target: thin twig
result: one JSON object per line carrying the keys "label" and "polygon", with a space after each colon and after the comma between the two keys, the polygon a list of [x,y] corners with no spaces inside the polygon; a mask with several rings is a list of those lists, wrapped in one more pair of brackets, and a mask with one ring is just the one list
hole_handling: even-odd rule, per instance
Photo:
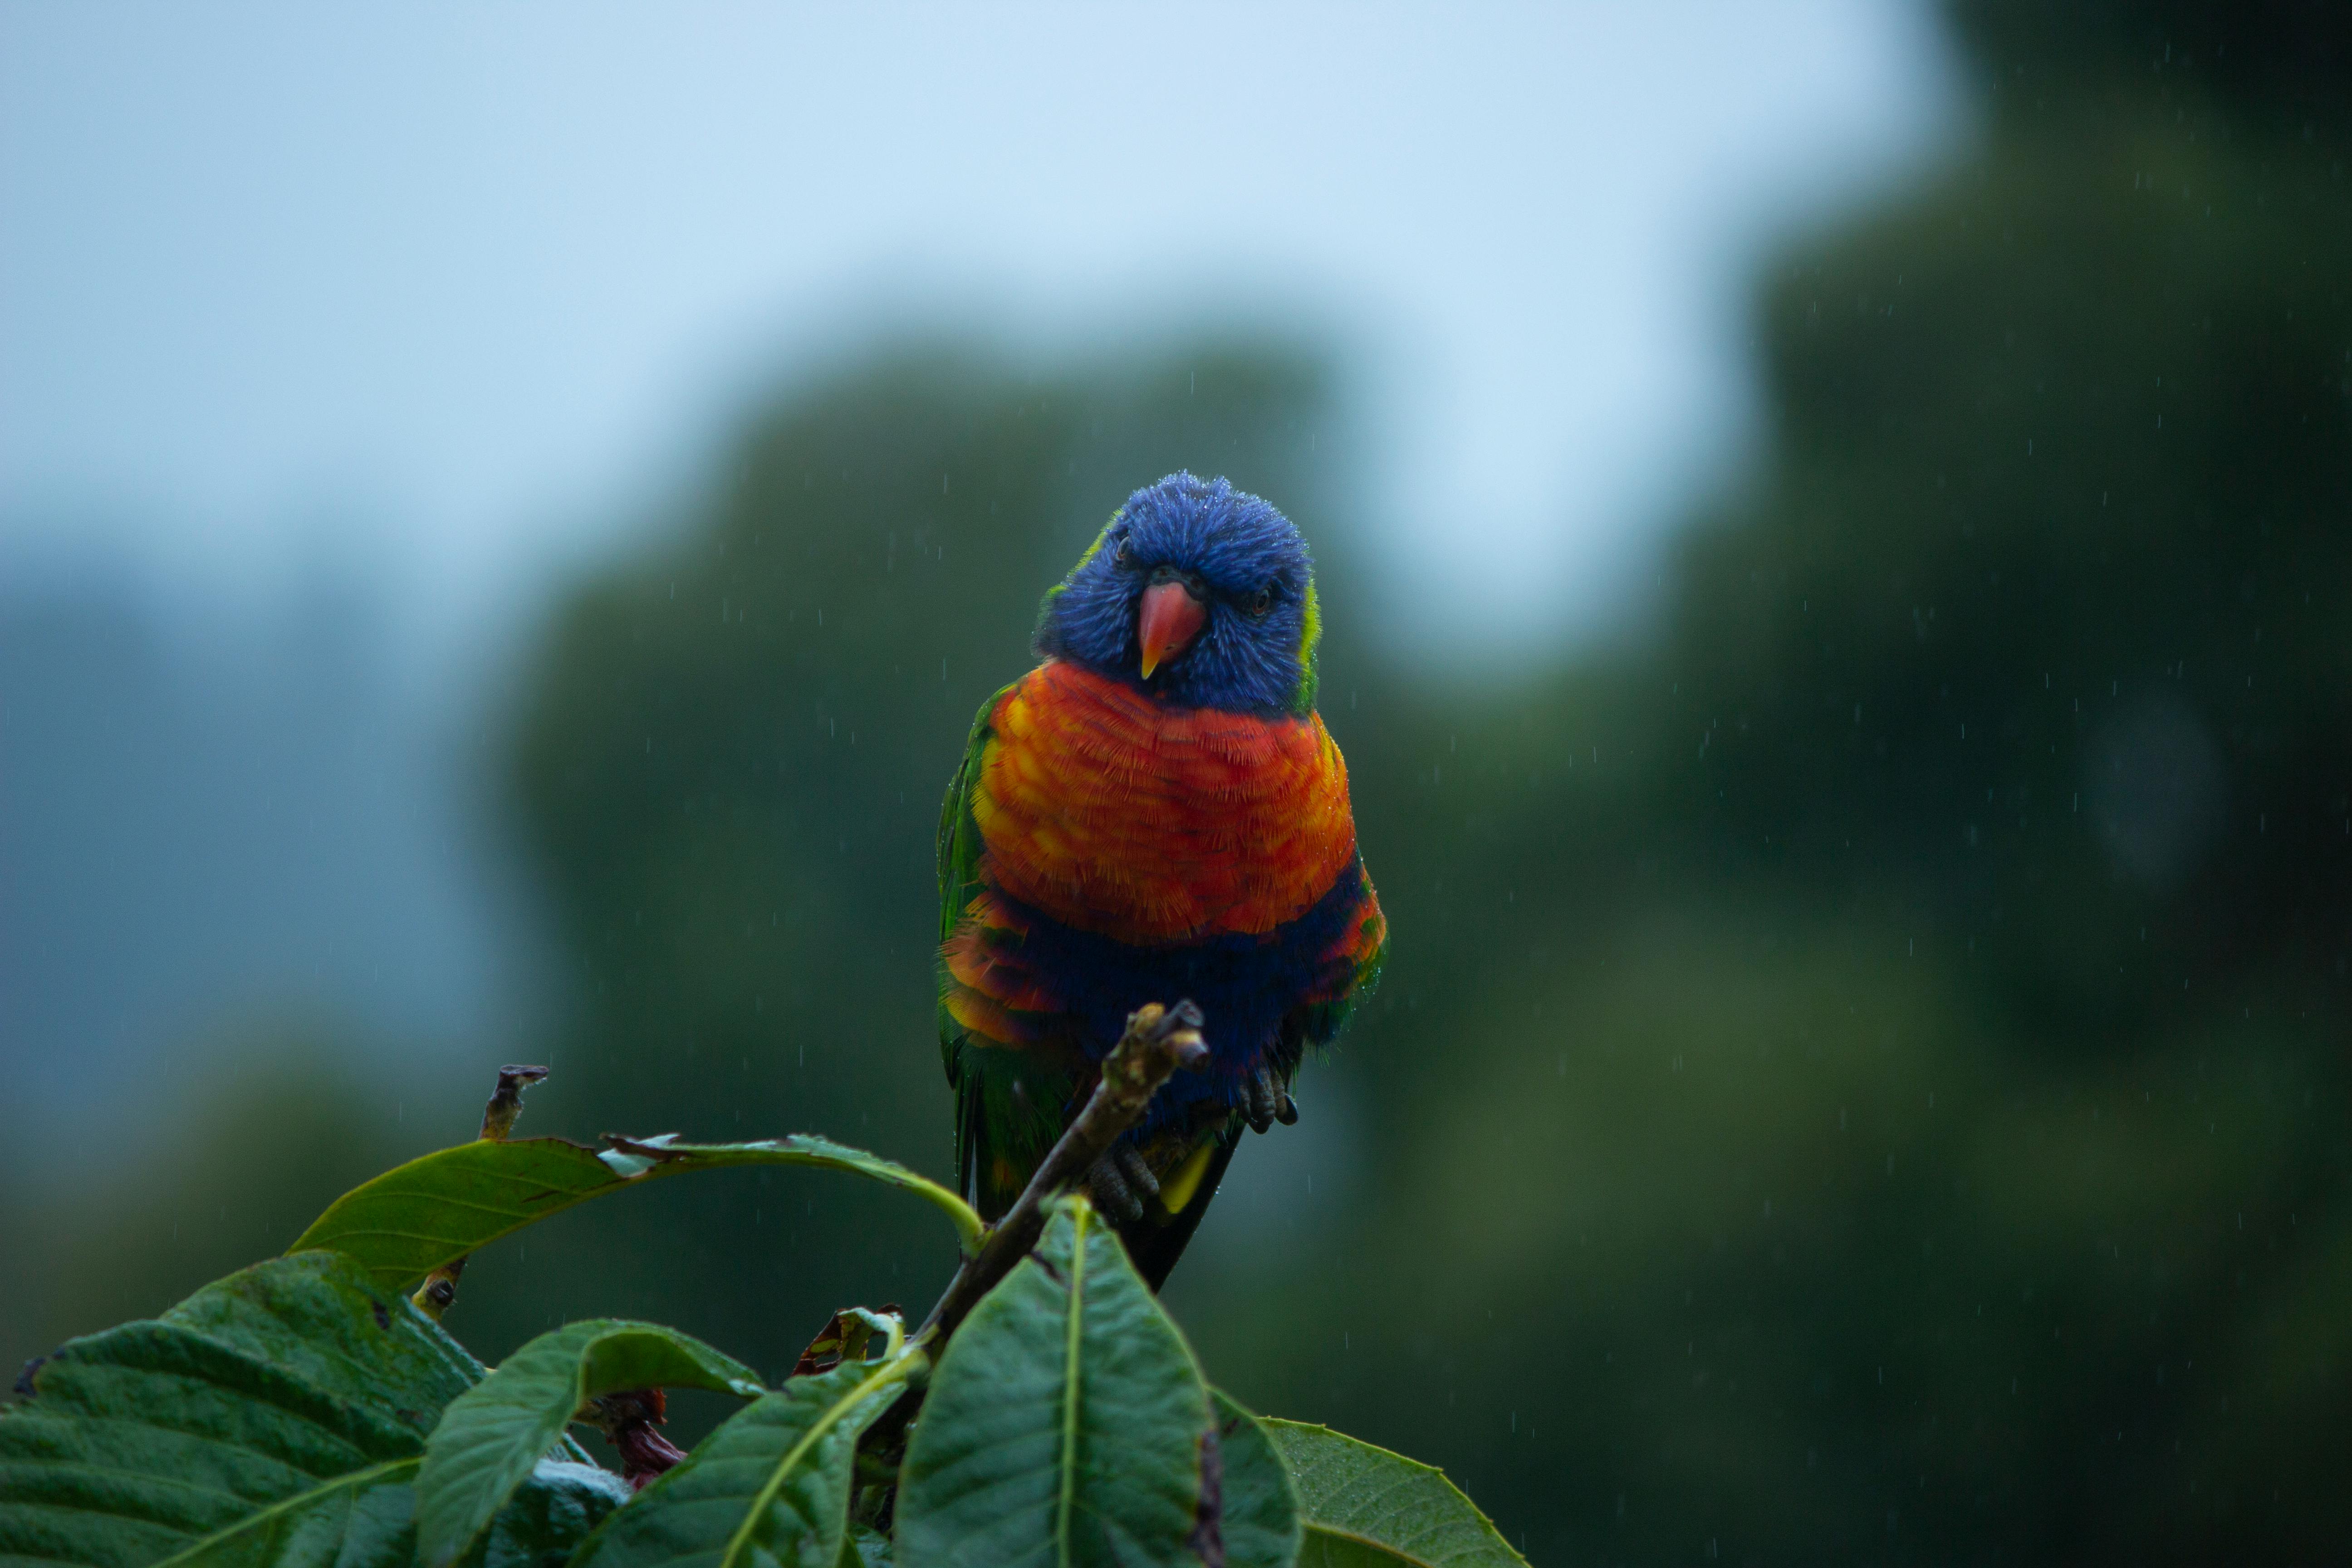
{"label": "thin twig", "polygon": [[[486,1103],[477,1141],[504,1142],[509,1134],[521,1110],[523,1091],[550,1075],[545,1066],[509,1064],[500,1068],[494,1091]],[[437,1322],[455,1300],[457,1284],[470,1254],[461,1255],[431,1271],[412,1298],[413,1304]]]}
{"label": "thin twig", "polygon": [[1125,1034],[1102,1063],[1100,1080],[1087,1103],[1035,1171],[1018,1200],[988,1232],[977,1255],[961,1268],[922,1328],[935,1336],[933,1356],[971,1308],[1035,1245],[1045,1225],[1045,1205],[1066,1184],[1088,1172],[1114,1142],[1141,1118],[1154,1094],[1179,1066],[1192,1066],[1206,1058],[1208,1049],[1200,1034],[1202,1014],[1187,1000],[1170,1009],[1150,1003],[1129,1016]]}

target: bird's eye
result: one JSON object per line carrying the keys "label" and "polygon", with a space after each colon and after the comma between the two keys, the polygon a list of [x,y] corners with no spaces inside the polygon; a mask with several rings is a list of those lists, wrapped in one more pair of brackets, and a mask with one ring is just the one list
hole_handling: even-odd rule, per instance
{"label": "bird's eye", "polygon": [[1122,569],[1132,568],[1135,564],[1135,556],[1130,541],[1123,536],[1116,546],[1114,557],[1115,563]]}
{"label": "bird's eye", "polygon": [[1254,617],[1262,617],[1270,611],[1273,602],[1272,588],[1261,587],[1245,603],[1247,613]]}

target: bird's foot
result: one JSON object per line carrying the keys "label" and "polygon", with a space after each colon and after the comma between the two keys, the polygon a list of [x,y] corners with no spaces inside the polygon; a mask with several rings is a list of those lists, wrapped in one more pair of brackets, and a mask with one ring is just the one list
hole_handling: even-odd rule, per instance
{"label": "bird's foot", "polygon": [[1244,1118],[1255,1131],[1265,1134],[1276,1121],[1288,1126],[1297,1122],[1298,1114],[1296,1103],[1285,1086],[1277,1080],[1272,1068],[1262,1063],[1243,1082],[1242,1110]]}
{"label": "bird's foot", "polygon": [[1122,1140],[1097,1160],[1088,1173],[1087,1180],[1096,1205],[1116,1222],[1130,1223],[1142,1219],[1147,1203],[1159,1196],[1159,1183],[1138,1147]]}

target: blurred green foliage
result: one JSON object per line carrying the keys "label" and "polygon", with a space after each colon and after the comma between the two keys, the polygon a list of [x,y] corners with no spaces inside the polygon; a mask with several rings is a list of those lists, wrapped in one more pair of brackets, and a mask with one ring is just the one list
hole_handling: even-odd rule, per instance
{"label": "blurred green foliage", "polygon": [[142,1138],[95,1139],[59,1176],[29,1162],[13,1162],[0,1180],[0,1346],[19,1360],[52,1348],[66,1337],[156,1313],[225,1272],[278,1252],[318,1213],[320,1199],[425,1148],[471,1134],[479,1103],[430,1104],[399,1099],[398,1074],[366,1074],[357,1061],[393,1054],[387,1041],[353,1038],[318,1020],[281,1020],[194,1045],[186,1055],[200,1067],[166,1068],[165,1115],[125,1093],[124,1122],[160,1131]]}
{"label": "blurred green foliage", "polygon": [[[572,998],[525,1130],[835,1134],[938,1173],[948,1167],[948,1102],[930,1035],[931,837],[940,793],[978,702],[1024,668],[1034,601],[1129,489],[1181,465],[1227,475],[1288,509],[1317,549],[1329,616],[1323,709],[1349,758],[1363,845],[1397,938],[1386,988],[1338,1052],[1302,1081],[1303,1125],[1251,1142],[1169,1297],[1216,1378],[1260,1410],[1332,1423],[1445,1466],[1538,1561],[2312,1561],[2352,1532],[2337,1457],[2352,1421],[2352,1226],[2344,994],[2352,883],[2352,235],[2344,25],[2317,6],[1959,4],[1984,118],[1966,154],[1879,210],[1788,249],[1758,301],[1771,431],[1765,461],[1676,541],[1659,631],[1641,646],[1475,681],[1416,668],[1368,617],[1360,468],[1328,360],[1308,346],[1234,342],[1039,374],[976,349],[916,344],[777,395],[644,552],[580,583],[541,646],[514,722],[513,818],[545,885]],[[470,1271],[451,1326],[490,1357],[566,1315],[630,1314],[675,1322],[777,1373],[837,1305],[930,1300],[950,1261],[929,1217],[813,1176],[742,1172],[556,1222]]]}

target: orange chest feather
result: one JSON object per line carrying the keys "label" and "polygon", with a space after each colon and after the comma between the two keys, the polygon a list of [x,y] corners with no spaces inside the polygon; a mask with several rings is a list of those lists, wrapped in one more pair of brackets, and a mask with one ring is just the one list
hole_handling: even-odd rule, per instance
{"label": "orange chest feather", "polygon": [[1305,911],[1354,858],[1355,840],[1344,761],[1318,716],[1268,720],[1196,710],[1170,710],[1131,687],[1051,660],[999,699],[971,805],[985,845],[982,874],[1001,890],[1067,924],[1139,944],[1181,942],[1223,933],[1264,933]]}

